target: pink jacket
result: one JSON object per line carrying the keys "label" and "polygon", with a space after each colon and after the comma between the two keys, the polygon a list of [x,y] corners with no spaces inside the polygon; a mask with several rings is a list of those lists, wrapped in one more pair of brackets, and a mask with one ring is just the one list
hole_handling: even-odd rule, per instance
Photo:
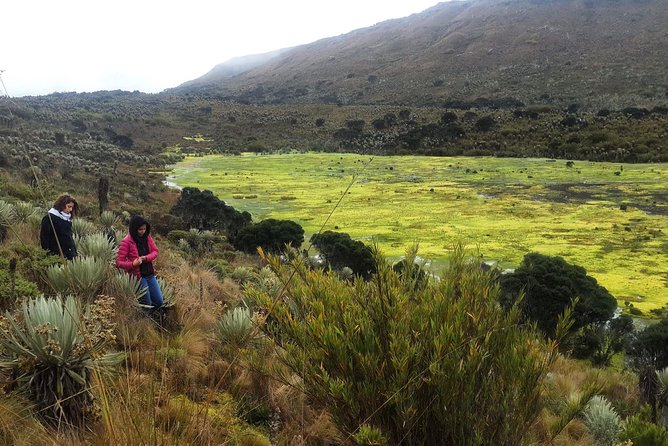
{"label": "pink jacket", "polygon": [[[138,248],[129,233],[123,239],[120,244],[116,261],[116,265],[120,268],[124,269],[129,274],[134,275],[138,278],[141,278],[140,266],[133,266],[133,261],[139,257]],[[148,242],[149,252],[145,257],[147,262],[153,262],[158,256],[158,249],[151,236],[152,235],[148,235]]]}

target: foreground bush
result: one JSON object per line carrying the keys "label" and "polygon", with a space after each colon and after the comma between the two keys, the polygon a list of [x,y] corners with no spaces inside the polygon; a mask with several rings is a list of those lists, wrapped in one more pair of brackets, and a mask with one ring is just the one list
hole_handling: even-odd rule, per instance
{"label": "foreground bush", "polygon": [[[362,428],[374,438],[385,438],[388,444],[437,445],[517,445],[522,443],[530,426],[540,412],[540,386],[556,354],[556,342],[539,343],[534,327],[519,325],[517,307],[506,314],[497,301],[499,291],[491,275],[480,270],[476,262],[468,262],[462,249],[458,246],[442,279],[417,288],[410,275],[397,273],[380,257],[377,262],[378,273],[368,282],[358,279],[351,283],[343,281],[331,272],[309,271],[297,260],[285,266],[272,257],[269,263],[288,286],[279,301],[254,287],[247,290],[248,297],[269,312],[266,332],[280,344],[279,357],[290,370],[301,377],[307,395],[324,404],[342,430],[357,438]],[[564,333],[570,323],[562,321],[557,332]]]}
{"label": "foreground bush", "polygon": [[11,372],[12,380],[10,386],[29,396],[41,415],[54,425],[69,424],[81,425],[92,408],[91,384],[94,372],[101,376],[113,371],[123,358],[123,353],[107,353],[106,349],[113,337],[109,321],[111,317],[111,301],[103,299],[98,305],[82,307],[78,300],[72,296],[50,299],[42,296],[24,302],[18,315],[6,314],[0,336],[0,368]]}
{"label": "foreground bush", "polygon": [[620,435],[620,440],[625,441],[630,440],[634,446],[664,446],[668,444],[668,430],[662,427],[642,419],[640,416],[632,416],[626,420],[624,429]]}

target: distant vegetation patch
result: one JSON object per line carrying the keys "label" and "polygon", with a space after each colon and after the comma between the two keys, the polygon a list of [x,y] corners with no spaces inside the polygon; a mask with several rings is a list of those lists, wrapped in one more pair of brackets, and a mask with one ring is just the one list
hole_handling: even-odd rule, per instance
{"label": "distant vegetation patch", "polygon": [[196,134],[198,135],[188,136],[184,136],[183,139],[188,141],[201,142],[212,142],[215,140],[212,138],[208,138],[200,134]]}
{"label": "distant vegetation patch", "polygon": [[[484,260],[494,260],[503,268],[515,268],[528,251],[557,256],[584,267],[621,302],[628,301],[644,311],[668,304],[668,284],[666,273],[668,262],[668,195],[665,190],[668,173],[668,164],[630,164],[540,159],[519,159],[479,157],[371,157],[351,154],[295,154],[276,155],[208,156],[187,159],[173,168],[174,182],[181,186],[194,186],[211,190],[220,198],[241,211],[249,211],[256,220],[272,218],[293,220],[303,226],[308,237],[319,230],[329,214],[333,213],[325,230],[342,230],[357,239],[376,239],[386,255],[398,258],[413,241],[419,240],[421,254],[431,260],[431,269],[439,269],[445,260],[442,256],[455,240],[462,239],[479,246]],[[352,181],[356,178],[337,209],[335,205]],[[243,200],[250,195],[258,195],[256,200]],[[225,171],[226,175],[211,175]]]}

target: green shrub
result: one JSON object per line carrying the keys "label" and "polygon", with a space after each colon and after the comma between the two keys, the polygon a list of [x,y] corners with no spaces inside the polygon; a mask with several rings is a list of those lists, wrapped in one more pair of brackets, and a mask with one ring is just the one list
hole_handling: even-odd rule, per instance
{"label": "green shrub", "polygon": [[10,196],[24,201],[28,201],[36,199],[39,199],[39,191],[20,181],[10,181],[3,188],[3,192]]}
{"label": "green shrub", "polygon": [[173,215],[169,214],[152,214],[151,217],[152,232],[160,234],[166,235],[173,230],[179,230],[183,229],[187,226],[182,219]]}
{"label": "green shrub", "polygon": [[616,439],[621,429],[621,419],[609,402],[604,397],[596,395],[591,399],[584,413],[584,417],[585,423],[591,435],[599,446],[611,446]]}
{"label": "green shrub", "polygon": [[62,257],[49,255],[39,247],[31,244],[16,243],[9,246],[10,254],[8,255],[18,259],[17,270],[24,279],[37,284],[42,292],[49,292],[51,289],[46,280],[46,270],[50,267],[56,265],[62,265]]}
{"label": "green shrub", "polygon": [[175,230],[171,230],[167,235],[168,240],[173,243],[179,243],[180,240],[186,240],[193,248],[199,243],[198,231]]}
{"label": "green shrub", "polygon": [[206,261],[206,267],[215,273],[217,277],[221,280],[229,276],[232,269],[227,261],[223,259],[210,259]]}
{"label": "green shrub", "polygon": [[[354,436],[365,422],[379,430],[389,444],[444,445],[520,444],[541,409],[540,394],[542,382],[556,354],[556,342],[540,343],[534,328],[518,324],[519,312],[516,307],[506,314],[497,302],[499,289],[492,274],[482,271],[476,261],[468,261],[463,249],[457,246],[441,281],[429,282],[423,289],[416,289],[409,275],[400,276],[381,257],[377,258],[378,271],[368,283],[357,278],[353,283],[340,280],[334,272],[308,270],[299,258],[286,265],[271,256],[268,263],[288,287],[280,300],[254,287],[246,289],[247,297],[270,314],[264,330],[280,344],[279,359],[303,380],[306,394],[325,405],[342,431]],[[559,324],[558,333],[563,336],[569,325],[568,318]]]}
{"label": "green shrub", "polygon": [[413,249],[409,250],[407,257],[394,264],[393,269],[400,277],[404,282],[411,282],[413,287],[416,289],[420,289],[426,286],[429,279],[428,274],[421,265],[416,262],[417,252],[417,246]]}
{"label": "green shrub", "polygon": [[0,307],[7,308],[17,299],[36,297],[39,293],[39,289],[35,283],[25,280],[16,273],[15,274],[13,288],[12,285],[11,274],[9,270],[9,261],[0,258]]}
{"label": "green shrub", "polygon": [[92,375],[98,373],[102,375],[113,372],[123,358],[123,353],[106,353],[107,347],[113,339],[108,315],[113,307],[112,300],[101,300],[98,305],[82,307],[79,300],[71,296],[64,298],[46,298],[42,296],[28,300],[22,304],[19,314],[15,316],[7,313],[4,320],[5,326],[0,335],[0,368],[11,372],[12,380],[17,390],[28,395],[44,418],[55,425],[72,423],[82,425],[92,406]]}
{"label": "green shrub", "polygon": [[239,212],[216,197],[208,190],[201,191],[197,188],[185,187],[181,192],[181,196],[169,213],[182,219],[187,226],[199,229],[214,229],[226,232],[231,235],[235,234],[242,227],[251,222],[251,215],[247,212]]}
{"label": "green shrub", "polygon": [[255,285],[261,290],[269,295],[274,296],[278,296],[278,294],[282,288],[283,284],[275,273],[270,268],[265,266],[257,272],[256,277],[254,281]]}
{"label": "green shrub", "polygon": [[356,445],[363,446],[384,446],[388,444],[387,440],[380,430],[367,424],[363,424],[359,429],[353,436],[353,441],[354,439]]}
{"label": "green shrub", "polygon": [[657,401],[658,408],[660,408],[662,421],[664,426],[667,425],[668,418],[666,413],[666,409],[668,409],[668,367],[661,370],[657,372],[657,382],[658,384]]}
{"label": "green shrub", "polygon": [[179,248],[182,252],[200,257],[208,253],[213,252],[215,247],[220,245],[227,244],[224,236],[208,230],[201,231],[192,227],[189,231],[179,230],[174,230],[169,232],[167,236],[171,242],[177,244]]}
{"label": "green shrub", "polygon": [[625,315],[621,315],[613,319],[606,324],[598,323],[587,325],[576,332],[572,337],[570,342],[572,346],[572,355],[577,358],[590,359],[595,366],[608,366],[614,354],[629,348],[632,337],[635,330],[631,316]]}
{"label": "green shrub", "polygon": [[632,416],[627,419],[624,424],[624,428],[618,438],[623,441],[630,440],[633,442],[633,446],[666,446],[668,443],[668,431],[664,428],[655,424],[643,420],[638,416]]}
{"label": "green shrub", "polygon": [[236,282],[241,285],[248,283],[255,280],[256,276],[255,272],[250,268],[242,266],[234,268],[229,277]]}

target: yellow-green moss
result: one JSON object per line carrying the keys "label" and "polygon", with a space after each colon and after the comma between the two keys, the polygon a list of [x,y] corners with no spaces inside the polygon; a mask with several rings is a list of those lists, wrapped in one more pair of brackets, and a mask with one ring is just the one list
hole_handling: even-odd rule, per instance
{"label": "yellow-green moss", "polygon": [[293,153],[276,155],[208,156],[187,159],[173,168],[174,181],[179,185],[208,189],[239,210],[252,212],[255,221],[267,218],[292,219],[301,224],[309,236],[319,230],[348,186],[353,183],[324,229],[347,232],[355,238],[367,241],[376,240],[388,257],[399,257],[414,240],[420,241],[420,254],[432,261],[432,269],[439,270],[453,241],[459,238],[479,246],[485,260],[496,260],[502,268],[514,268],[526,253],[534,251],[549,255],[558,255],[585,268],[621,302],[630,301],[644,312],[668,303],[668,249],[665,186],[668,175],[668,164],[626,164],[577,161],[569,168],[564,160],[457,157],[451,158],[419,157],[371,157],[352,154]]}

